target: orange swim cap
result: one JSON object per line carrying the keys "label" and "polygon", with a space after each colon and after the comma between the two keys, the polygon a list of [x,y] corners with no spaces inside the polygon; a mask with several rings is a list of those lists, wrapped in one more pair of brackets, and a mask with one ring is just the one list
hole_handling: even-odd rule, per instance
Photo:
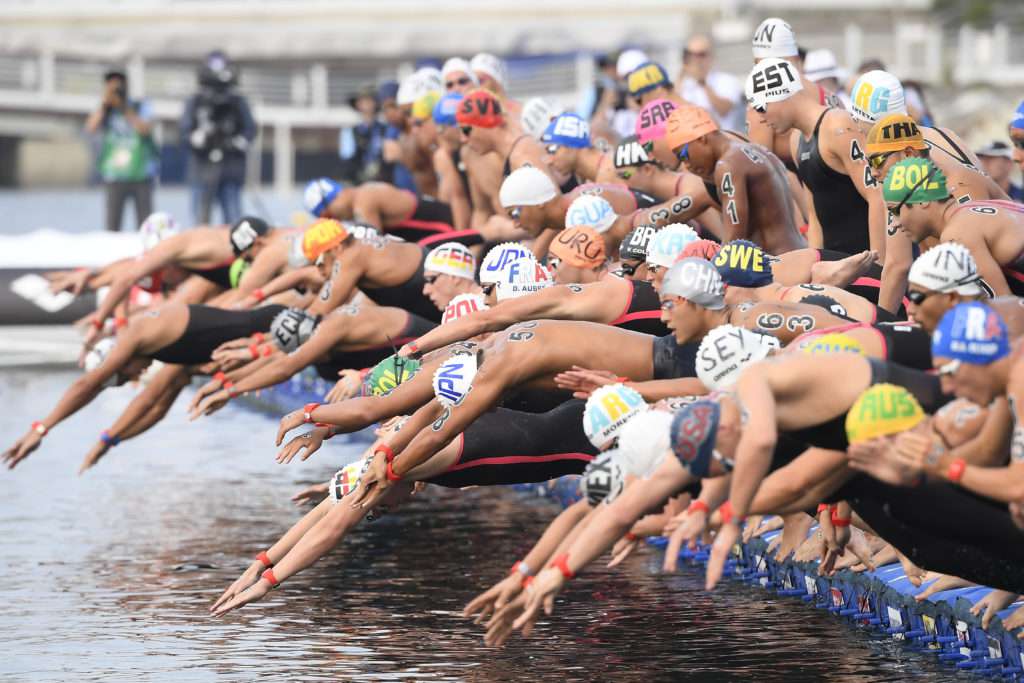
{"label": "orange swim cap", "polygon": [[320,219],[307,228],[302,239],[302,250],[304,255],[310,262],[314,262],[325,252],[341,243],[348,235],[348,231],[339,221],[331,219]]}
{"label": "orange swim cap", "polygon": [[604,263],[606,259],[606,254],[604,242],[599,233],[592,228],[585,226],[569,227],[557,234],[549,249],[549,253],[574,267],[590,269],[596,268]]}
{"label": "orange swim cap", "polygon": [[694,105],[685,104],[679,106],[669,115],[666,125],[665,141],[670,149],[674,150],[704,135],[720,129],[717,124],[706,110]]}

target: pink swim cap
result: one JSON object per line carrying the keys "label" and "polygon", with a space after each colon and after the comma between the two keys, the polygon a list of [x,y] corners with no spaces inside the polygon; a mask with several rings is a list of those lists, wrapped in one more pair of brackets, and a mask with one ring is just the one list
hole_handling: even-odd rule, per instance
{"label": "pink swim cap", "polygon": [[662,138],[665,134],[667,121],[672,111],[676,109],[676,104],[667,99],[657,99],[650,102],[640,110],[636,124],[636,132],[640,145]]}

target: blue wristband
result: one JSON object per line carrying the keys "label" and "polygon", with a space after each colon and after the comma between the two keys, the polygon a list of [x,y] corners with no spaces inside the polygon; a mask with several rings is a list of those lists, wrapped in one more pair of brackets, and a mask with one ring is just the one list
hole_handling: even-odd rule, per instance
{"label": "blue wristband", "polygon": [[110,447],[117,446],[121,441],[120,437],[116,436],[111,436],[108,431],[105,430],[101,433],[100,438],[101,442]]}

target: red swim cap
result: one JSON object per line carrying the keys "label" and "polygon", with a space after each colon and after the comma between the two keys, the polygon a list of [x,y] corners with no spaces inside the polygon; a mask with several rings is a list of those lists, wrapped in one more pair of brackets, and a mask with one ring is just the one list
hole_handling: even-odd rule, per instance
{"label": "red swim cap", "polygon": [[500,102],[492,93],[483,89],[478,89],[465,96],[460,103],[456,112],[456,121],[461,126],[472,126],[484,128],[495,128],[503,122],[503,114]]}
{"label": "red swim cap", "polygon": [[696,257],[711,261],[716,257],[721,248],[720,244],[711,240],[705,239],[698,239],[687,244],[677,258],[676,261],[689,257]]}

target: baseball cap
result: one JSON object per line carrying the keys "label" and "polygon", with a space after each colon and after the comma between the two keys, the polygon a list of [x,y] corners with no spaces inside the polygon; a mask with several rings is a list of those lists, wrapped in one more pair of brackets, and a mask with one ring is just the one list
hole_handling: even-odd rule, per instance
{"label": "baseball cap", "polygon": [[532,97],[523,104],[520,120],[523,130],[536,139],[540,138],[551,122],[553,118],[564,112],[564,108],[543,97]]}
{"label": "baseball cap", "polygon": [[862,345],[855,339],[845,333],[837,332],[832,332],[817,336],[805,346],[801,347],[803,352],[811,355],[820,354],[844,352],[851,352],[866,355]]}
{"label": "baseball cap", "polygon": [[533,259],[518,259],[508,263],[499,274],[495,291],[498,302],[538,292],[552,285],[553,281],[548,269]]}
{"label": "baseball cap", "polygon": [[916,204],[942,200],[949,196],[945,174],[928,159],[917,157],[909,157],[895,164],[886,175],[883,188],[884,201]]}
{"label": "baseball cap", "polygon": [[1022,100],[1016,109],[1011,119],[1009,126],[1010,129],[1020,130],[1024,129],[1024,100]]}
{"label": "baseball cap", "polygon": [[849,443],[854,444],[905,431],[913,427],[925,419],[925,413],[916,398],[904,387],[887,383],[879,383],[871,386],[860,395],[846,414],[845,429]]}
{"label": "baseball cap", "polygon": [[459,350],[452,353],[450,357],[441,365],[437,369],[432,378],[432,384],[435,397],[441,405],[448,407],[456,406],[460,404],[469,392],[478,369],[476,352]]}
{"label": "baseball cap", "polygon": [[625,78],[633,71],[641,65],[650,61],[645,52],[637,49],[627,49],[620,53],[616,62],[616,73],[620,79]]}
{"label": "baseball cap", "polygon": [[669,148],[674,150],[707,134],[719,129],[718,125],[705,109],[694,105],[685,104],[678,107],[670,114],[666,123],[665,140]]}
{"label": "baseball cap", "polygon": [[994,293],[990,286],[981,279],[974,257],[964,245],[954,242],[944,242],[930,249],[913,261],[907,280],[912,284],[938,292],[954,292],[966,296],[984,296],[993,297]]}
{"label": "baseball cap", "polygon": [[463,98],[463,94],[458,92],[451,92],[446,94],[438,100],[433,109],[432,115],[436,124],[443,126],[453,126],[457,125],[456,116],[456,112]]}
{"label": "baseball cap", "polygon": [[976,156],[981,157],[988,157],[1012,159],[1012,151],[1009,145],[1005,142],[1001,140],[993,140],[975,151]]}
{"label": "baseball cap", "polygon": [[338,221],[331,219],[319,219],[304,231],[302,239],[302,252],[307,261],[315,263],[322,254],[343,242],[348,235],[346,228]]}
{"label": "baseball cap", "polygon": [[631,135],[623,138],[615,147],[613,159],[615,168],[618,169],[627,167],[638,166],[650,162],[651,160],[643,146],[640,144],[636,135]]}
{"label": "baseball cap", "polygon": [[589,123],[577,114],[573,113],[564,113],[559,115],[549,123],[540,137],[541,142],[577,149],[591,147]]}
{"label": "baseball cap", "polygon": [[558,195],[558,189],[549,176],[542,171],[531,166],[522,166],[507,176],[502,183],[499,193],[499,200],[504,208],[523,206],[537,206],[549,201]]}
{"label": "baseball cap", "polygon": [[342,184],[326,177],[320,177],[308,183],[303,193],[303,204],[307,211],[315,217],[319,217],[323,212],[344,188]]}
{"label": "baseball cap", "polygon": [[667,121],[672,111],[678,106],[670,100],[660,98],[651,101],[641,108],[636,120],[635,129],[638,141],[642,145],[660,138],[665,134]]}
{"label": "baseball cap", "polygon": [[627,77],[627,87],[630,96],[637,97],[658,87],[666,87],[671,88],[672,84],[666,71],[661,65],[652,61],[640,65],[629,73]]}
{"label": "baseball cap", "polygon": [[1005,357],[1011,352],[1008,331],[1004,321],[997,312],[980,302],[965,302],[957,305],[945,313],[933,335],[932,342],[932,357],[950,358],[973,364],[986,365]]}
{"label": "baseball cap", "polygon": [[670,449],[669,431],[673,418],[671,413],[661,410],[647,410],[634,415],[622,428],[619,438],[618,458],[628,473],[644,478],[649,477],[658,467]]}
{"label": "baseball cap", "polygon": [[600,387],[594,391],[586,401],[583,416],[583,427],[585,435],[596,448],[603,450],[611,446],[625,425],[631,418],[648,409],[648,405],[637,391],[621,383],[615,383]]}
{"label": "baseball cap", "polygon": [[424,271],[435,272],[465,279],[474,280],[476,264],[474,254],[465,246],[456,242],[445,242],[428,252],[424,261]]}
{"label": "baseball cap", "polygon": [[516,242],[505,242],[492,247],[483,258],[479,274],[479,284],[495,284],[499,281],[501,273],[509,263],[524,258],[536,260],[532,252]]}
{"label": "baseball cap", "polygon": [[649,243],[646,258],[647,263],[657,266],[670,267],[677,261],[679,255],[687,244],[698,239],[697,234],[692,228],[685,224],[675,223],[666,226],[656,232]]}
{"label": "baseball cap", "polygon": [[606,260],[606,254],[604,242],[600,234],[592,228],[585,226],[568,227],[558,233],[549,248],[549,253],[574,267],[589,269],[594,269],[604,264]]}
{"label": "baseball cap", "polygon": [[855,83],[851,92],[851,115],[856,120],[869,123],[874,123],[888,114],[901,113],[907,113],[904,92],[902,85],[898,78],[889,72],[881,70],[872,70],[861,75]]}
{"label": "baseball cap", "polygon": [[581,194],[570,204],[566,213],[565,223],[566,227],[585,226],[593,229],[598,233],[604,233],[614,224],[618,216],[609,202],[599,195]]}
{"label": "baseball cap", "polygon": [[674,415],[670,428],[670,442],[673,452],[682,466],[694,476],[703,478],[708,475],[716,441],[721,409],[717,401],[705,398],[682,406]]}
{"label": "baseball cap", "polygon": [[640,225],[633,229],[625,236],[620,244],[619,251],[619,258],[625,260],[638,260],[645,261],[647,256],[647,251],[650,241],[657,232],[657,228],[652,225]]}
{"label": "baseball cap", "polygon": [[712,310],[720,310],[725,307],[724,296],[724,286],[720,274],[713,264],[706,260],[692,257],[679,260],[668,270],[662,283],[660,294],[664,296],[678,296],[704,308]]}
{"label": "baseball cap", "polygon": [[784,59],[774,58],[766,58],[756,64],[748,76],[745,83],[745,94],[748,104],[756,109],[762,108],[769,103],[785,101],[803,89],[803,84],[796,67]]}
{"label": "baseball cap", "polygon": [[803,61],[803,72],[806,77],[813,82],[817,82],[829,78],[833,78],[840,79],[841,75],[835,55],[830,49],[816,49],[808,51]]}
{"label": "baseball cap", "polygon": [[906,114],[890,114],[879,120],[872,126],[866,137],[866,150],[869,156],[886,152],[894,152],[901,151],[909,147],[916,150],[924,150],[928,149],[918,125],[912,117]]}
{"label": "baseball cap", "polygon": [[444,311],[441,322],[442,325],[456,320],[471,313],[489,309],[482,295],[478,293],[464,293],[456,296],[450,300]]}
{"label": "baseball cap", "polygon": [[734,240],[723,245],[713,261],[725,284],[740,287],[763,287],[773,282],[773,276],[771,264],[772,260],[762,249],[752,242],[745,240]]}
{"label": "baseball cap", "polygon": [[721,390],[728,389],[737,381],[742,370],[750,365],[767,357],[771,350],[782,348],[779,340],[773,336],[759,334],[731,324],[723,324],[712,329],[701,341],[696,354],[696,370],[698,379],[710,390]]}
{"label": "baseball cap", "polygon": [[252,216],[244,216],[232,226],[229,232],[229,237],[232,248],[236,256],[240,255],[252,247],[257,238],[267,235],[271,229],[264,219]]}
{"label": "baseball cap", "polygon": [[685,246],[678,259],[690,257],[698,257],[709,261],[713,261],[721,249],[721,244],[707,239],[699,239],[689,243]]}
{"label": "baseball cap", "polygon": [[491,78],[499,84],[502,88],[507,87],[508,77],[506,65],[503,60],[493,54],[485,53],[479,53],[471,59],[469,64],[472,71],[479,78],[479,73],[483,73]]}
{"label": "baseball cap", "polygon": [[499,126],[504,120],[502,107],[498,99],[491,93],[484,89],[478,89],[466,94],[456,112],[456,120],[459,125],[486,128],[493,128]]}
{"label": "baseball cap", "polygon": [[754,59],[793,57],[798,55],[798,50],[794,33],[790,25],[785,21],[779,18],[768,18],[761,22],[754,33],[752,41],[752,50]]}

